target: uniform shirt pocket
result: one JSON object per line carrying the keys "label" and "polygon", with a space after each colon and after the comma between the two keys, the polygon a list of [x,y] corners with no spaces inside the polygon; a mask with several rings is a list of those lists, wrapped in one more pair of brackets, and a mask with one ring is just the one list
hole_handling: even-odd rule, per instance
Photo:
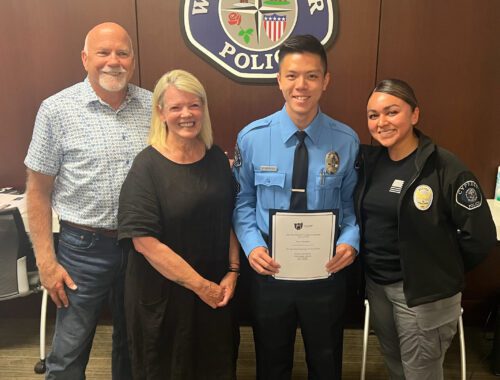
{"label": "uniform shirt pocket", "polygon": [[255,185],[257,189],[257,199],[261,202],[261,206],[266,209],[277,208],[281,208],[281,204],[286,197],[284,188],[285,184],[285,173],[277,172],[255,172]]}
{"label": "uniform shirt pocket", "polygon": [[314,208],[321,209],[340,209],[341,202],[340,195],[341,197],[340,190],[342,182],[342,178],[337,175],[317,175],[316,180],[316,195],[317,203]]}

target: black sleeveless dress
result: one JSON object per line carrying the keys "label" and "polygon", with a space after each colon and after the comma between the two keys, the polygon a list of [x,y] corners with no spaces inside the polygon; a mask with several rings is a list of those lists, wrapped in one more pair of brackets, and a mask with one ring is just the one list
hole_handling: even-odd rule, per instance
{"label": "black sleeveless dress", "polygon": [[118,217],[120,242],[130,251],[125,286],[125,305],[129,345],[134,379],[234,379],[236,375],[236,364],[239,335],[231,304],[223,308],[212,309],[193,292],[165,278],[150,265],[143,255],[135,251],[131,242],[132,237],[153,236],[171,248],[185,260],[204,278],[219,283],[228,271],[229,237],[235,193],[235,185],[226,155],[216,145],[209,149],[200,161],[190,164],[178,164],[169,160],[150,145],[137,156],[121,190]]}

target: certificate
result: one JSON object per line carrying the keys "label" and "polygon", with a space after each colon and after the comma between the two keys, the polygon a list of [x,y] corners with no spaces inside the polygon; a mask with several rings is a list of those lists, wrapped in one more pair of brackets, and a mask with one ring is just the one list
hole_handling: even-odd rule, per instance
{"label": "certificate", "polygon": [[328,211],[297,212],[277,210],[272,210],[270,214],[271,250],[272,257],[280,264],[280,271],[273,277],[283,280],[309,280],[324,279],[330,276],[325,267],[327,263],[332,257],[334,250],[336,238],[336,211]]}

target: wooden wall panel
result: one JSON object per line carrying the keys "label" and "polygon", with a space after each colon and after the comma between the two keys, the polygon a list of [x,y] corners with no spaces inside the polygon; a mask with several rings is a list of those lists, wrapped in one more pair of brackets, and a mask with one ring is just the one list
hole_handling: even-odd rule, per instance
{"label": "wooden wall panel", "polygon": [[[224,75],[193,52],[185,44],[180,30],[179,13],[180,1],[144,0],[138,2],[138,23],[141,64],[141,79],[144,86],[151,89],[162,74],[174,68],[182,68],[195,74],[205,86],[207,91],[216,143],[232,154],[237,133],[248,123],[282,108],[284,101],[277,85],[254,85],[238,83]],[[379,1],[349,0],[340,0],[339,4],[340,26],[337,38],[328,51],[328,56],[333,80],[322,100],[322,109],[333,117],[351,125],[366,141],[368,137],[365,126],[365,99],[375,80]]]}
{"label": "wooden wall panel", "polygon": [[[82,65],[80,55],[86,34],[93,26],[105,21],[115,21],[123,25],[129,32],[135,43],[137,42],[135,4],[135,0],[94,0],[78,1],[56,0],[1,0],[0,5],[0,81],[2,88],[0,92],[0,186],[10,186],[23,187],[25,182],[25,168],[23,163],[31,137],[36,113],[42,100],[58,91],[83,79],[86,74]],[[138,70],[133,81],[138,84]]]}
{"label": "wooden wall panel", "polygon": [[366,102],[369,93],[373,88],[376,81],[377,54],[380,6],[381,0],[339,0],[339,33],[333,51],[329,53],[329,63],[332,77],[331,88],[324,100],[323,109],[335,118],[348,124],[358,133],[362,143],[370,143],[370,136],[367,129],[366,114]]}
{"label": "wooden wall panel", "polygon": [[406,80],[413,85],[421,106],[421,121],[419,127],[439,144],[457,154],[478,177],[488,198],[492,198],[497,169],[500,162],[500,133],[498,109],[500,96],[500,24],[497,19],[500,14],[500,0],[455,0],[451,1],[419,0],[382,0],[382,6],[379,54],[377,72],[377,79],[396,77]]}
{"label": "wooden wall panel", "polygon": [[469,324],[484,325],[490,313],[495,313],[497,308],[500,303],[500,278],[499,274],[500,262],[500,242],[497,242],[496,246],[487,259],[472,271],[466,274],[466,287],[463,293],[463,299],[462,303],[466,311],[463,319]]}

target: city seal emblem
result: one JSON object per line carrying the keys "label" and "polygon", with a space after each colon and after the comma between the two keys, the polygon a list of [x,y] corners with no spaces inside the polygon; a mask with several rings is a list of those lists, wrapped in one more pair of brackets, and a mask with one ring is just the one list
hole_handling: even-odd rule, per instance
{"label": "city seal emblem", "polygon": [[463,183],[458,189],[456,193],[456,203],[468,210],[472,210],[477,208],[482,205],[482,194],[480,189],[477,183],[473,180],[470,180]]}
{"label": "city seal emblem", "polygon": [[311,34],[318,38],[325,46],[333,42],[337,31],[338,19],[337,0],[182,0],[181,5],[181,28],[188,46],[205,60],[230,77],[240,82],[264,83],[275,82],[278,66],[278,50],[281,43],[292,34]]}

